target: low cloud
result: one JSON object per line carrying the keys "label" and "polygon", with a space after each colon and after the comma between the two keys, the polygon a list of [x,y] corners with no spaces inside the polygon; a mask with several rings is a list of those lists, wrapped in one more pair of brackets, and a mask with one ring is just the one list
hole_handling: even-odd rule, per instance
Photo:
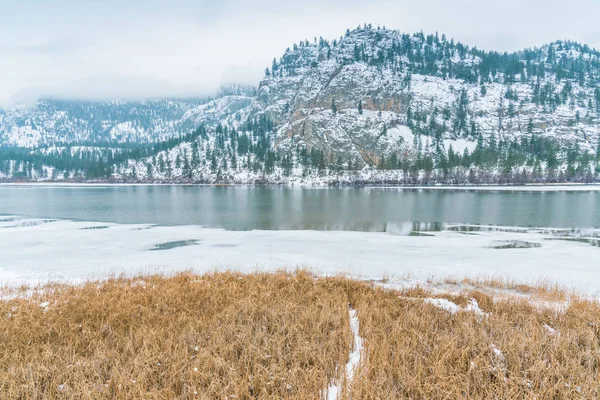
{"label": "low cloud", "polygon": [[502,5],[491,1],[460,0],[449,2],[442,0],[425,0],[418,2],[399,0],[351,1],[333,0],[287,2],[271,0],[244,1],[240,0],[208,1],[177,0],[170,2],[147,0],[89,2],[23,0],[4,7],[0,19],[0,47],[2,70],[0,77],[0,105],[6,105],[24,98],[45,96],[87,99],[169,97],[198,97],[214,94],[223,83],[240,83],[257,85],[266,67],[288,47],[301,40],[321,36],[332,39],[365,22],[407,32],[423,31],[444,33],[469,45],[490,50],[509,51],[566,38],[585,42],[596,47],[600,46],[600,33],[596,31],[595,17],[600,11],[600,4],[591,0],[573,0],[568,5],[556,0],[505,1]]}

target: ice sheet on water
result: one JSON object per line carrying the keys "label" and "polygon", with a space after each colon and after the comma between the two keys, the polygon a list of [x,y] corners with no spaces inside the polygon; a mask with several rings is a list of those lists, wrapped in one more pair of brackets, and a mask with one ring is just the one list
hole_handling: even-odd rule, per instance
{"label": "ice sheet on water", "polygon": [[[130,275],[157,272],[170,273],[188,269],[198,273],[222,269],[233,269],[245,272],[286,268],[306,267],[318,274],[345,274],[365,279],[411,275],[412,279],[424,281],[431,277],[442,279],[448,277],[498,277],[533,283],[543,279],[574,287],[585,293],[595,295],[600,294],[600,276],[596,273],[599,248],[587,244],[563,240],[544,240],[554,237],[552,232],[530,229],[481,230],[475,236],[444,228],[428,231],[431,237],[408,236],[377,232],[329,231],[231,231],[193,226],[164,226],[132,225],[60,220],[50,223],[0,229],[0,282],[15,284],[25,283],[34,284],[53,279],[75,281],[89,279],[100,279],[123,273]],[[544,244],[541,248],[499,251],[489,248],[496,241],[521,241]],[[202,245],[177,247],[164,251],[147,251],[158,244],[191,240],[192,238]],[[110,226],[107,229],[80,230],[91,226]]]}

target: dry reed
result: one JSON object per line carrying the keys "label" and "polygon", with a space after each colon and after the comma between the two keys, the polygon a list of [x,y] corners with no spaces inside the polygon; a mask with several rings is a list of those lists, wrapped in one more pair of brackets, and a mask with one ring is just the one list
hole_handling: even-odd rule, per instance
{"label": "dry reed", "polygon": [[[540,298],[569,299],[564,309],[540,308],[525,296],[494,298],[483,289],[485,282],[469,281],[463,293],[434,294],[424,287],[396,291],[384,290],[371,283],[341,278],[316,278],[303,271],[294,273],[250,274],[221,273],[205,275],[181,274],[171,278],[156,276],[131,279],[121,278],[78,286],[56,285],[45,291],[27,291],[28,297],[0,301],[0,399],[110,398],[193,399],[324,398],[324,390],[333,378],[341,378],[353,343],[348,314],[348,305],[357,310],[364,347],[353,381],[341,393],[345,399],[509,399],[534,398],[541,399],[600,398],[600,307],[597,302],[562,293],[554,286],[521,287],[514,283],[510,287]],[[442,296],[466,311],[450,312],[425,299]],[[467,311],[475,298],[483,313]],[[498,282],[489,281],[488,286],[501,286]]]}
{"label": "dry reed", "polygon": [[202,276],[186,274],[167,279],[156,276],[139,279],[113,279],[103,283],[90,283],[80,287],[54,288],[51,294],[37,294],[32,298],[0,302],[0,399],[82,398],[153,398],[157,399],[188,398],[246,399],[251,398],[315,398],[335,374],[336,366],[346,362],[352,338],[349,332],[348,299],[344,288],[330,280],[318,281],[306,273],[242,275],[226,273]]}

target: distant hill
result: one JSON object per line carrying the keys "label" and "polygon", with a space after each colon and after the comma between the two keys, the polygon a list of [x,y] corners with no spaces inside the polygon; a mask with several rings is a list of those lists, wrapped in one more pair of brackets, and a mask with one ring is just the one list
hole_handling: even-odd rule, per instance
{"label": "distant hill", "polygon": [[[4,150],[0,154],[4,176],[107,178],[122,180],[229,182],[299,182],[482,183],[518,183],[552,181],[595,181],[600,173],[600,52],[585,45],[565,40],[513,53],[488,52],[466,46],[442,35],[408,34],[364,25],[331,42],[320,38],[295,44],[269,66],[257,89],[234,86],[215,99],[199,104],[176,101],[156,101],[137,106],[118,103],[95,104],[67,101],[68,107],[42,101],[31,110],[7,110],[0,117],[0,137]],[[86,145],[108,142],[139,144],[135,151],[130,148],[117,157],[101,151],[88,154],[86,165],[74,161],[72,169],[54,171],[48,157],[35,150],[44,144]],[[29,151],[13,148],[10,156],[5,148],[11,146],[30,147]],[[101,159],[102,169],[92,160]]]}

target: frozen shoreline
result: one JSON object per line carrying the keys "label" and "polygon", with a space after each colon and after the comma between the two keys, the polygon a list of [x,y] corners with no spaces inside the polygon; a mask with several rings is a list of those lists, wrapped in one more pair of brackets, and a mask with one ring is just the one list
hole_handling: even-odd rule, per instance
{"label": "frozen shoreline", "polygon": [[[343,274],[362,279],[417,279],[421,280],[472,277],[479,278],[492,277],[513,279],[525,283],[533,283],[543,280],[557,283],[596,297],[600,294],[600,275],[597,270],[600,248],[587,243],[558,239],[550,233],[539,230],[522,230],[462,232],[454,230],[427,232],[427,236],[404,236],[382,233],[339,231],[232,231],[194,226],[160,226],[71,221],[67,220],[49,221],[34,219],[15,221],[5,217],[0,222],[0,283],[10,285],[43,283],[52,280],[75,282],[124,274],[128,276],[155,272],[168,274],[184,270],[200,273],[218,270],[233,270],[247,272],[302,268],[326,275]],[[522,247],[522,243],[535,245],[530,248]]]}
{"label": "frozen shoreline", "polygon": [[530,192],[537,191],[542,192],[546,191],[550,192],[561,191],[600,191],[600,184],[554,184],[552,185],[484,185],[462,186],[450,186],[446,185],[434,186],[366,186],[366,188],[379,189],[417,190],[445,190],[468,191],[517,191]]}
{"label": "frozen shoreline", "polygon": [[392,185],[370,184],[356,184],[358,185],[344,184],[339,185],[316,183],[277,183],[261,184],[239,183],[149,183],[140,182],[128,183],[86,182],[48,182],[40,181],[38,182],[0,182],[0,186],[11,187],[52,187],[73,188],[94,187],[98,188],[107,187],[125,187],[174,186],[200,186],[213,187],[224,186],[247,187],[278,187],[319,188],[337,188],[384,189],[407,190],[445,190],[468,191],[522,191],[526,192],[539,191],[546,191],[550,192],[563,191],[600,191],[600,183],[586,184],[575,183],[553,184],[501,185],[486,184],[476,185],[432,185],[428,186],[420,185]]}

